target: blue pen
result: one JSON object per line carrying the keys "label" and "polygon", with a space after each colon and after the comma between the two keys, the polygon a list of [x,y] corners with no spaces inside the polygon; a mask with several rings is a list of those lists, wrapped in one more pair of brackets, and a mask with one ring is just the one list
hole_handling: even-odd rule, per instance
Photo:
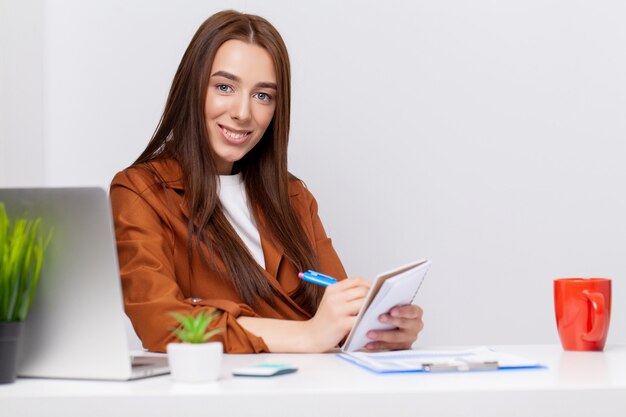
{"label": "blue pen", "polygon": [[326,287],[337,282],[338,281],[334,278],[314,271],[310,270],[308,271],[298,273],[298,277],[305,281],[318,285]]}

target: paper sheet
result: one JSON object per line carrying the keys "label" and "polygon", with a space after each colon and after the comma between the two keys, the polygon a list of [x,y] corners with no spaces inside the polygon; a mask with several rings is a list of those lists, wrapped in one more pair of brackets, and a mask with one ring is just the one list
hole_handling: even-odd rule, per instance
{"label": "paper sheet", "polygon": [[[370,353],[366,352],[355,352],[338,354],[339,357],[376,373],[423,372],[428,371],[427,366],[448,365],[440,368],[449,371],[469,371],[473,370],[498,369],[533,368],[542,367],[538,362],[514,355],[497,351],[484,346],[465,350],[408,350]],[[480,366],[495,364],[491,367]]]}

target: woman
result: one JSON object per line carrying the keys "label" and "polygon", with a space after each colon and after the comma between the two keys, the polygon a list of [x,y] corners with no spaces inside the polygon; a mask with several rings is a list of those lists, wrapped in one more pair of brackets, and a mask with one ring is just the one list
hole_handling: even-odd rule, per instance
{"label": "woman", "polygon": [[[335,347],[348,333],[370,285],[362,278],[343,279],[347,276],[318,217],[316,201],[303,184],[287,172],[287,149],[290,113],[290,68],[285,44],[275,28],[262,18],[226,10],[212,16],[201,25],[185,53],[174,79],[161,121],[148,146],[133,165],[115,176],[110,187],[126,310],[145,348],[161,353],[174,337],[170,330],[177,325],[170,312],[195,312],[213,307],[224,311],[211,326],[224,329],[220,336],[227,353],[269,352],[323,352]],[[398,306],[380,319],[396,326],[396,330],[371,333],[370,350],[409,348],[422,326],[420,307]],[[325,289],[299,280],[297,272],[312,269],[337,277],[341,281]]]}

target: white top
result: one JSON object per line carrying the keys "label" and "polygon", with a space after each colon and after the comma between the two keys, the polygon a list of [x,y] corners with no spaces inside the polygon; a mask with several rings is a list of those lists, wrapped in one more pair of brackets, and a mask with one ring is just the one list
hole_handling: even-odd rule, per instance
{"label": "white top", "polygon": [[249,206],[245,189],[245,185],[241,173],[238,174],[225,176],[220,175],[219,197],[226,217],[242,240],[253,257],[262,268],[265,268],[264,256],[261,244],[260,235]]}

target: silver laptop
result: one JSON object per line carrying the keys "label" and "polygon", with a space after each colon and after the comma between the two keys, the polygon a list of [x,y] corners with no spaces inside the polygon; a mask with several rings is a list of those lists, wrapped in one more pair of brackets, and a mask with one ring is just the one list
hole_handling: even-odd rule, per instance
{"label": "silver laptop", "polygon": [[18,355],[18,375],[28,377],[126,380],[169,373],[166,356],[140,356],[135,359],[131,357],[128,343],[111,210],[106,192],[99,188],[26,188],[22,189],[0,189],[0,201],[4,203],[10,216],[26,214],[41,217],[44,230],[53,228],[53,237],[45,254],[42,271],[31,309],[26,318]]}

